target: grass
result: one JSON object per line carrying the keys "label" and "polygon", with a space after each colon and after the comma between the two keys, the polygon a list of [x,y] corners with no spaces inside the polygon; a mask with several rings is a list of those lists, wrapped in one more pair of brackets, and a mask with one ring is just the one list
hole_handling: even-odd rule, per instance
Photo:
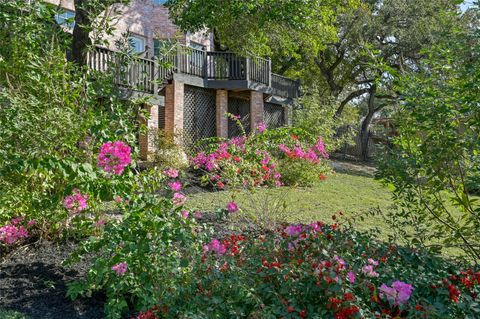
{"label": "grass", "polygon": [[[370,229],[377,227],[387,231],[386,226],[379,219],[367,214],[373,208],[387,209],[392,205],[391,192],[378,181],[374,180],[373,177],[350,172],[331,175],[324,181],[320,181],[311,187],[285,187],[277,189],[262,190],[259,194],[254,195],[245,191],[229,191],[213,193],[203,193],[192,195],[189,200],[189,208],[207,211],[224,206],[234,197],[239,206],[255,211],[266,207],[272,217],[282,219],[291,222],[308,222],[321,220],[327,222],[331,222],[332,215],[342,211],[346,217],[357,215],[364,215],[365,219],[358,222],[357,227],[362,230]],[[253,203],[261,201],[260,207],[252,207]],[[265,200],[269,201],[271,208],[264,204]]]}
{"label": "grass", "polygon": [[0,319],[27,319],[27,317],[18,312],[13,311],[5,310],[0,309]]}

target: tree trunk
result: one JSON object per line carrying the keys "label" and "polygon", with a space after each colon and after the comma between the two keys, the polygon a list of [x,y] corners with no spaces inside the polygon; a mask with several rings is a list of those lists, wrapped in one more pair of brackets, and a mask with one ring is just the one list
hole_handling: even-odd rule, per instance
{"label": "tree trunk", "polygon": [[361,146],[361,156],[364,161],[367,161],[369,157],[368,147],[369,137],[369,126],[372,119],[376,111],[374,103],[375,99],[376,88],[376,84],[373,84],[369,91],[368,108],[368,112],[364,119],[362,123],[360,134]]}
{"label": "tree trunk", "polygon": [[92,43],[89,35],[92,21],[86,6],[88,0],[74,0],[75,12],[75,24],[73,34],[71,49],[71,55],[70,59],[74,62],[80,66],[85,66],[87,63],[87,49]]}

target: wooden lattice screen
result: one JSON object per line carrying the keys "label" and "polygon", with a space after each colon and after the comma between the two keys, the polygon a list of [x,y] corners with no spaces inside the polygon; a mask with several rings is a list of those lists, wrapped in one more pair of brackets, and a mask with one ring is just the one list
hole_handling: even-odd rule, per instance
{"label": "wooden lattice screen", "polygon": [[191,149],[199,140],[204,138],[213,137],[216,135],[216,129],[215,92],[211,90],[189,86],[185,86],[184,105],[184,122],[183,137],[185,149],[188,151],[195,151]]}
{"label": "wooden lattice screen", "polygon": [[283,105],[279,105],[271,103],[264,103],[264,121],[268,128],[275,128],[280,127],[285,125],[285,113]]}
{"label": "wooden lattice screen", "polygon": [[[247,134],[249,134],[251,129],[250,126],[250,101],[248,100],[236,97],[229,97],[228,102],[228,112],[231,114],[240,116],[240,121]],[[228,124],[228,132],[229,138],[241,135],[241,129],[237,126],[235,122],[229,119]]]}

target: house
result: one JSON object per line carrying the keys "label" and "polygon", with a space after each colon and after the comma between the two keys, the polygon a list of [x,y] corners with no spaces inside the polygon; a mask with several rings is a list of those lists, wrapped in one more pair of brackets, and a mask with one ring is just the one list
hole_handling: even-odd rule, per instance
{"label": "house", "polygon": [[[133,0],[129,6],[116,6],[120,13],[115,20],[115,31],[109,42],[111,47],[99,48],[90,54],[88,64],[92,69],[103,70],[110,61],[115,61],[114,40],[127,33],[132,50],[139,57],[128,63],[117,83],[132,92],[148,96],[150,101],[147,107],[150,117],[146,124],[152,133],[162,128],[167,133],[177,136],[177,141],[187,148],[203,138],[216,136],[223,137],[231,137],[239,134],[236,124],[225,116],[226,112],[238,115],[247,132],[255,128],[259,123],[264,122],[269,128],[289,124],[290,103],[298,96],[299,82],[272,73],[271,60],[255,57],[241,57],[229,52],[214,52],[213,35],[208,32],[184,33],[169,19],[168,10],[163,4],[164,0]],[[57,22],[69,28],[74,16],[73,0],[45,0],[60,7],[62,11],[57,16]],[[140,136],[140,152],[142,158],[147,159],[149,153],[153,151],[153,136]],[[161,52],[161,46],[173,39],[179,43],[167,52]]]}

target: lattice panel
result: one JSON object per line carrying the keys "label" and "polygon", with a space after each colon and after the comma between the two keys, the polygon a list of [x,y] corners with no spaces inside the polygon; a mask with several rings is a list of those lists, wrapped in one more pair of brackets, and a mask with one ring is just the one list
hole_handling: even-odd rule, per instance
{"label": "lattice panel", "polygon": [[[228,102],[228,112],[234,115],[240,115],[240,120],[246,133],[249,134],[251,129],[250,126],[250,101],[248,100],[235,97],[229,97]],[[230,138],[241,135],[241,129],[237,126],[235,122],[229,119],[228,124],[228,134]]]}
{"label": "lattice panel", "polygon": [[264,103],[264,121],[268,128],[275,128],[283,126],[286,124],[285,121],[284,107],[281,105],[279,105],[271,103]]}
{"label": "lattice panel", "polygon": [[184,145],[187,151],[196,151],[191,148],[199,141],[204,138],[213,137],[216,135],[216,100],[214,91],[190,86],[185,86],[184,105],[184,128],[183,133]]}

